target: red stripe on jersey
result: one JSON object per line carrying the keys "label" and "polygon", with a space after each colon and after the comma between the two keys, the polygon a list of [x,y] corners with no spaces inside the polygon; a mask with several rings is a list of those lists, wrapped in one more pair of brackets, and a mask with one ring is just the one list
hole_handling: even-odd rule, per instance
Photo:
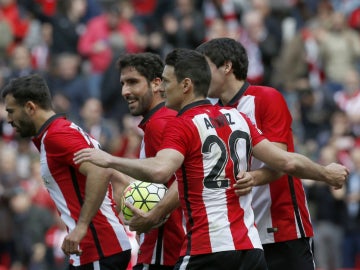
{"label": "red stripe on jersey", "polygon": [[[138,264],[158,264],[171,266],[175,265],[179,257],[180,251],[185,233],[183,226],[181,207],[172,212],[166,223],[160,229],[153,229],[149,232],[143,235],[143,241],[140,246],[137,261]],[[164,129],[167,123],[176,117],[177,112],[166,107],[161,103],[148,113],[141,122],[139,126],[144,132],[143,142],[141,151],[140,158],[151,157],[155,156],[159,149],[164,137]],[[166,185],[169,187],[176,178],[172,178]]]}

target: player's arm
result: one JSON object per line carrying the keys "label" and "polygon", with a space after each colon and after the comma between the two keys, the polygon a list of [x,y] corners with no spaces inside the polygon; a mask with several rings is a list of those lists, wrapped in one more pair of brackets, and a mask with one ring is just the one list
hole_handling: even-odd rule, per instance
{"label": "player's arm", "polygon": [[75,227],[65,238],[62,245],[62,249],[65,254],[76,254],[81,255],[82,251],[77,248],[80,242],[86,234],[90,223],[92,219],[95,215],[100,207],[103,201],[108,188],[109,181],[111,173],[108,169],[100,168],[89,162],[83,162],[79,168],[79,171],[86,176],[86,181],[85,194],[83,204]]}
{"label": "player's arm", "polygon": [[271,182],[274,181],[279,178],[283,175],[283,172],[280,172],[272,169],[266,166],[263,167],[252,171],[245,172],[247,171],[241,172],[237,175],[236,182],[234,185],[234,190],[236,194],[236,195],[241,196],[245,195],[251,192],[253,187],[256,186],[263,185]]}
{"label": "player's arm", "polygon": [[132,231],[136,231],[138,234],[147,232],[153,228],[157,227],[163,224],[169,214],[178,207],[180,206],[180,202],[178,196],[178,192],[177,181],[174,181],[168,190],[163,198],[156,205],[153,209],[148,212],[145,212],[133,206],[132,204],[126,203],[126,206],[130,208],[134,215],[129,221],[125,221],[125,224],[129,225],[129,229]]}
{"label": "player's arm", "polygon": [[305,179],[312,179],[318,181],[323,181],[336,188],[341,188],[344,184],[348,176],[349,172],[347,168],[337,163],[332,163],[326,166],[319,165],[303,155],[296,153],[291,153],[277,147],[266,139],[265,139],[253,146],[253,155],[258,159],[266,163],[267,165],[276,170],[282,171],[290,175]]}
{"label": "player's arm", "polygon": [[131,178],[131,177],[113,169],[111,169],[111,176],[110,181],[112,185],[113,189],[113,197],[116,203],[116,209],[119,213],[122,206],[122,195],[126,187],[133,181],[135,180]]}
{"label": "player's arm", "polygon": [[[257,186],[267,184],[272,182],[280,178],[284,173],[284,172],[275,170],[266,166],[265,166],[261,168],[250,172],[254,178],[254,186]],[[278,143],[272,142],[273,145],[276,146],[285,151],[287,151],[287,145],[282,143]]]}
{"label": "player's arm", "polygon": [[181,165],[183,163],[184,157],[180,152],[172,149],[164,149],[159,151],[155,157],[143,159],[132,159],[116,157],[99,149],[90,148],[86,148],[75,153],[74,158],[74,162],[77,164],[88,161],[101,167],[112,168],[122,172],[136,179],[144,179],[142,180],[157,183],[166,183],[175,172]]}
{"label": "player's arm", "polygon": [[[247,172],[240,172],[237,177],[237,180],[234,186],[235,190],[235,193],[239,196],[245,195],[251,192],[253,186],[258,186],[270,183],[280,178],[284,173],[281,171],[277,171],[265,165],[261,168]],[[273,143],[272,144],[286,151],[287,149],[287,145],[282,143]]]}

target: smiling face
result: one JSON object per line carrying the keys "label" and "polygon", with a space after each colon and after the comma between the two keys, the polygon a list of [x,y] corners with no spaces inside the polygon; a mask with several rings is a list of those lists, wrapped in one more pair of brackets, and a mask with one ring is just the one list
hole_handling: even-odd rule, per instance
{"label": "smiling face", "polygon": [[15,128],[16,132],[20,134],[21,137],[30,137],[35,135],[36,133],[36,129],[35,125],[32,120],[26,112],[26,108],[27,104],[26,103],[23,107],[18,104],[17,103],[15,99],[12,95],[8,94],[5,98],[5,108],[7,112],[7,119],[10,124]]}
{"label": "smiling face", "polygon": [[178,82],[174,71],[174,67],[173,66],[165,65],[162,76],[163,78],[163,86],[162,88],[164,92],[165,90],[166,101],[165,106],[175,110],[178,111],[181,109],[183,101],[183,97],[182,93],[181,82],[180,83]]}
{"label": "smiling face", "polygon": [[121,74],[120,81],[122,85],[122,95],[128,103],[129,108],[130,112],[133,116],[137,116],[141,115],[143,116],[151,109],[153,101],[153,94],[151,86],[148,82],[146,78],[139,73],[134,67],[127,67],[121,70]]}

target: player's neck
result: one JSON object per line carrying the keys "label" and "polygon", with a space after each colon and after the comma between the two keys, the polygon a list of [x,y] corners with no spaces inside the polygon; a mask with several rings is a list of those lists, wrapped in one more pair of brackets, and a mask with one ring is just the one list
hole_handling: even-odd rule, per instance
{"label": "player's neck", "polygon": [[51,110],[49,111],[39,111],[35,117],[34,118],[34,123],[37,131],[39,131],[41,127],[45,124],[45,122],[53,116],[55,115],[55,112]]}
{"label": "player's neck", "polygon": [[224,90],[220,98],[223,104],[227,104],[231,101],[241,88],[244,85],[245,81],[241,80],[242,81],[238,80],[234,79],[235,80],[228,81],[228,82],[225,87],[224,85]]}

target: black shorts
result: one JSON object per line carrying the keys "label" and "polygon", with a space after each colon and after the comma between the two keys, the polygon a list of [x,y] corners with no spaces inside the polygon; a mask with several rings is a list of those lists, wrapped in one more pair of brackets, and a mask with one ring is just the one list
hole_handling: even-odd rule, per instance
{"label": "black shorts", "polygon": [[267,270],[266,262],[264,256],[263,250],[259,249],[253,249],[249,250],[226,251],[209,254],[190,256],[181,257],[175,266],[174,270],[186,270],[184,269],[193,270],[217,270],[221,269],[232,270]]}
{"label": "black shorts", "polygon": [[173,270],[174,268],[174,266],[168,266],[152,264],[148,265],[144,264],[138,264],[140,265],[136,265],[131,269],[136,270]]}
{"label": "black shorts", "polygon": [[269,270],[314,270],[315,266],[313,252],[313,242],[311,238],[301,238],[296,240],[267,244],[263,245],[265,256],[268,267]]}
{"label": "black shorts", "polygon": [[76,267],[71,265],[69,266],[69,270],[126,270],[130,261],[131,257],[131,250],[128,250],[109,256],[94,262],[79,266]]}

